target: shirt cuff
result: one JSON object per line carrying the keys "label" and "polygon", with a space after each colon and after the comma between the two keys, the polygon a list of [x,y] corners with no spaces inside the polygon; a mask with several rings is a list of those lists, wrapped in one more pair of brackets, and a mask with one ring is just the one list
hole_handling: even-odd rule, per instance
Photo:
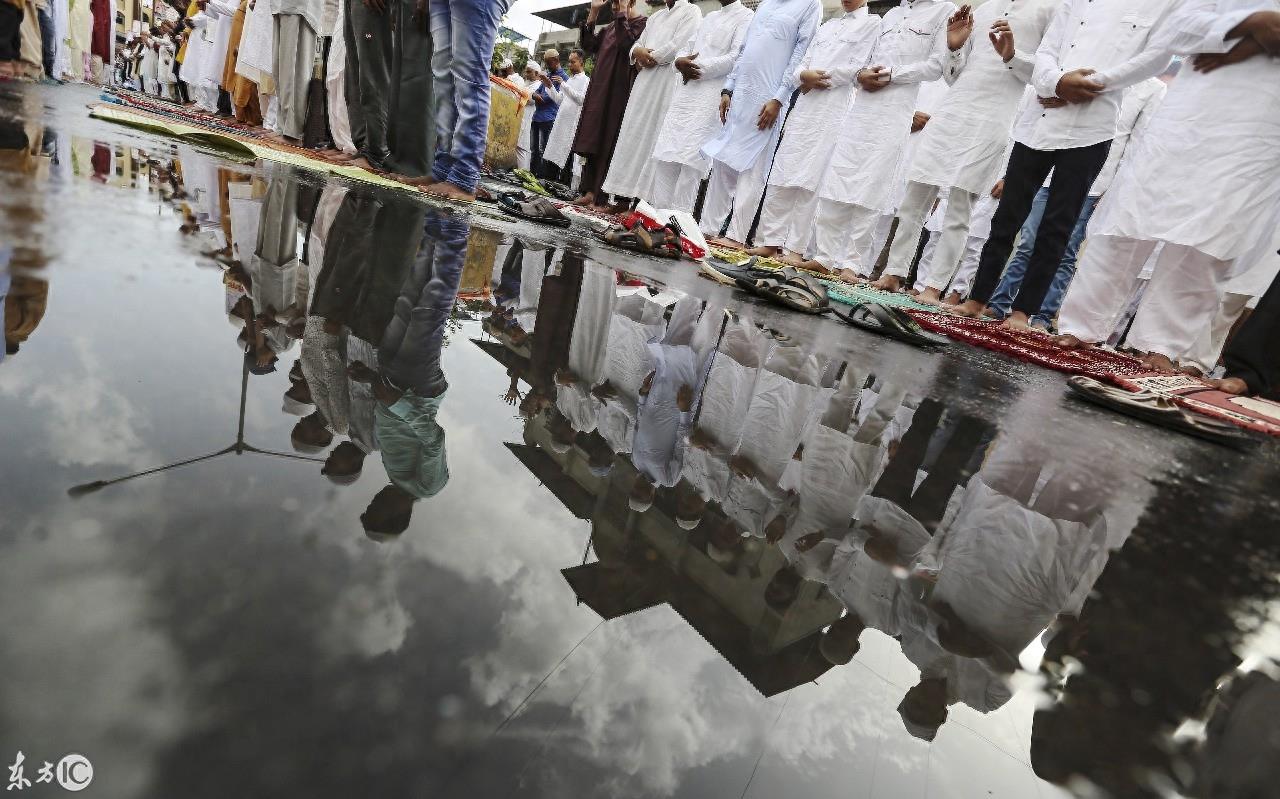
{"label": "shirt cuff", "polygon": [[789,102],[791,97],[794,92],[796,87],[790,83],[779,88],[778,92],[771,98],[777,100],[784,109]]}
{"label": "shirt cuff", "polygon": [[[1216,52],[1228,52],[1238,39],[1227,41],[1227,34],[1260,8],[1256,8],[1224,14],[1212,25],[1205,38],[1206,48],[1211,42],[1214,47],[1222,48]],[[1214,51],[1206,49],[1205,53]]]}

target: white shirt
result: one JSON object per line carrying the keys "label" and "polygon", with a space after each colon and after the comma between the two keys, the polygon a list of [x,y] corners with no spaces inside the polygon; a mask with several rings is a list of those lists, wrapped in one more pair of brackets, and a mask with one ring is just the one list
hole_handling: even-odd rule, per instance
{"label": "white shirt", "polygon": [[671,97],[670,106],[654,147],[653,156],[656,160],[693,166],[705,171],[710,168],[710,162],[698,153],[703,145],[719,133],[722,126],[718,114],[720,92],[724,79],[732,70],[754,12],[736,1],[706,15],[697,30],[681,50],[680,56],[699,55],[695,61],[702,71],[700,79],[686,82],[678,72],[675,77],[676,87]]}
{"label": "white shirt", "polygon": [[1163,71],[1170,61],[1169,53],[1152,42],[1152,33],[1178,5],[1179,0],[1068,0],[1055,16],[1036,53],[1032,85],[1041,97],[1055,97],[1057,84],[1065,73],[1082,68],[1097,70],[1091,78],[1106,87],[1104,93],[1089,102],[1049,110],[1036,103],[1027,104],[1014,128],[1014,140],[1037,151],[1086,147],[1113,139],[1122,96],[1121,90]]}

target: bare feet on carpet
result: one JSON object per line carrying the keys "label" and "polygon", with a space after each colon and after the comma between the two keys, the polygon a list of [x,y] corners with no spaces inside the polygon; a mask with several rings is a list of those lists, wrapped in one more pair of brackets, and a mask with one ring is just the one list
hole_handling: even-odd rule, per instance
{"label": "bare feet on carpet", "polygon": [[587,207],[588,206],[595,206],[594,192],[587,192],[573,201],[574,206],[575,205]]}
{"label": "bare feet on carpet", "polygon": [[439,184],[430,174],[419,177],[406,177],[403,182],[419,188],[425,191],[430,191],[432,187]]}
{"label": "bare feet on carpet", "polygon": [[759,246],[746,250],[746,254],[754,256],[769,258],[776,258],[781,252],[780,248],[765,246]]}
{"label": "bare feet on carpet", "polygon": [[1025,313],[1014,311],[1009,314],[1001,324],[1003,328],[1011,330],[1029,331],[1033,329],[1029,318]]}
{"label": "bare feet on carpet", "polygon": [[940,290],[931,287],[927,287],[916,295],[916,300],[924,304],[933,305],[942,305],[943,303]]}
{"label": "bare feet on carpet", "polygon": [[375,173],[377,170],[364,156],[357,156],[348,162],[348,165],[354,167],[364,169]]}
{"label": "bare feet on carpet", "polygon": [[800,267],[805,261],[803,255],[797,253],[786,251],[777,259],[781,262],[787,265],[795,267]]}
{"label": "bare feet on carpet", "polygon": [[967,300],[954,307],[954,312],[960,315],[976,319],[984,318],[983,317],[987,309],[983,303],[975,300]]}
{"label": "bare feet on carpet", "polygon": [[1223,379],[1209,380],[1206,382],[1213,387],[1228,394],[1237,395],[1245,395],[1249,393],[1248,386],[1242,379],[1233,377],[1228,377]]}
{"label": "bare feet on carpet", "polygon": [[605,213],[613,215],[617,215],[625,213],[630,210],[630,203],[616,203],[605,206]]}
{"label": "bare feet on carpet", "polygon": [[1071,350],[1082,349],[1090,349],[1096,346],[1092,343],[1086,342],[1075,336],[1068,334],[1053,337],[1053,343],[1063,349]]}
{"label": "bare feet on carpet", "polygon": [[1150,353],[1140,359],[1144,366],[1153,371],[1164,374],[1175,374],[1178,370],[1176,364],[1168,357],[1159,353]]}
{"label": "bare feet on carpet", "polygon": [[[959,292],[952,291],[945,299],[941,300],[943,304],[955,306],[963,302],[964,298]],[[939,289],[927,288],[925,293],[930,293],[934,297],[941,297],[941,291]]]}
{"label": "bare feet on carpet", "polygon": [[902,280],[898,276],[886,274],[881,276],[879,279],[871,283],[871,287],[880,290],[890,292],[898,292],[902,287]]}

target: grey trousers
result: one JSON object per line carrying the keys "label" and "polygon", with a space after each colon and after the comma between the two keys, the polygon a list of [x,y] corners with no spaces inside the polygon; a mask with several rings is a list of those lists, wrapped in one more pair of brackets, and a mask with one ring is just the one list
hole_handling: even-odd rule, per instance
{"label": "grey trousers", "polygon": [[274,78],[277,85],[277,123],[283,135],[295,139],[302,139],[307,117],[307,99],[309,83],[313,74],[316,46],[316,33],[299,14],[278,14],[273,17],[274,26],[273,67]]}
{"label": "grey trousers", "polygon": [[347,66],[348,74],[358,74],[358,91],[348,94],[351,105],[359,104],[364,131],[362,153],[372,163],[402,174],[418,177],[429,174],[433,156],[435,128],[432,104],[431,39],[413,18],[415,0],[387,0],[385,13],[378,14],[358,0],[348,0],[350,33]]}

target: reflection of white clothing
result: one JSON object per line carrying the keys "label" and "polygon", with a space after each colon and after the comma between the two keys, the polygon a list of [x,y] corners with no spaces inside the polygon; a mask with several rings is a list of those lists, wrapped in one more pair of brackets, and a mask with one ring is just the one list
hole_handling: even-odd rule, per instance
{"label": "reflection of white clothing", "polygon": [[616,280],[614,271],[595,265],[587,265],[583,274],[581,289],[571,336],[568,358],[568,370],[573,376],[573,386],[557,385],[556,407],[568,419],[575,430],[587,433],[595,428],[599,402],[589,391],[603,379],[605,356],[613,307],[616,300]]}
{"label": "reflection of white clothing", "polygon": [[695,391],[699,383],[698,355],[687,339],[679,341],[681,331],[689,332],[701,307],[700,301],[687,296],[676,303],[667,337],[662,341],[652,341],[648,346],[653,365],[654,375],[648,394],[640,400],[634,444],[633,461],[637,469],[657,486],[672,487],[677,483],[681,474],[689,424],[693,414],[678,409],[677,398],[682,386]]}

